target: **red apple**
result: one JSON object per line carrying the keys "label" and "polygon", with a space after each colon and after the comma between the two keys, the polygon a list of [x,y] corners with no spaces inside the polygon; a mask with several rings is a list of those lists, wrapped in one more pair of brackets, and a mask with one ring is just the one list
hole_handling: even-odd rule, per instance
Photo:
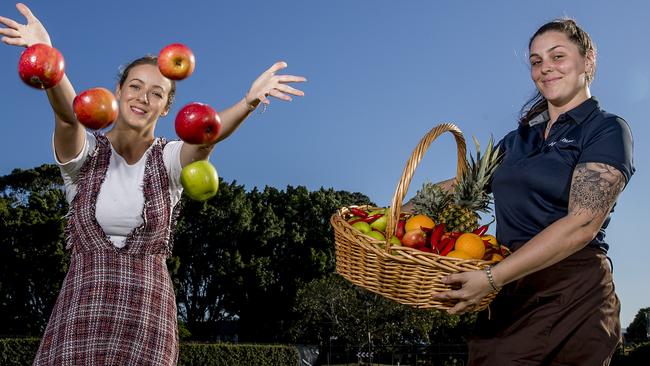
{"label": "red apple", "polygon": [[65,64],[63,56],[57,49],[42,43],[38,43],[26,48],[22,53],[19,60],[18,70],[20,78],[28,85],[38,89],[47,89],[53,87],[58,84],[65,74]]}
{"label": "red apple", "polygon": [[406,232],[401,240],[403,246],[414,248],[425,246],[427,241],[426,234],[424,231],[418,228],[419,229],[414,229]]}
{"label": "red apple", "polygon": [[158,58],[158,66],[161,73],[166,77],[173,80],[181,80],[187,78],[193,73],[195,66],[195,58],[192,50],[183,44],[177,43],[176,43],[165,46],[160,52]]}
{"label": "red apple", "polygon": [[117,117],[118,113],[118,104],[113,94],[108,90],[104,88],[93,88],[85,91],[76,96],[73,101],[73,109],[76,117],[79,122],[88,128],[93,129],[101,129],[106,127],[112,123]]}
{"label": "red apple", "polygon": [[185,105],[178,113],[175,120],[175,129],[178,136],[184,141],[191,144],[197,144],[201,145],[215,143],[218,137],[221,127],[220,118],[214,109],[212,109],[209,105],[195,102]]}
{"label": "red apple", "polygon": [[397,226],[395,236],[400,239],[404,236],[405,232],[405,220],[400,219]]}

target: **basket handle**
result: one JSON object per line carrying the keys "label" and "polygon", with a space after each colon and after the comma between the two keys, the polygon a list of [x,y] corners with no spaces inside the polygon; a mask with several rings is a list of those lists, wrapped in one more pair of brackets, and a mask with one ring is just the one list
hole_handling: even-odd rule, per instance
{"label": "basket handle", "polygon": [[420,141],[413,151],[404,169],[400,180],[398,184],[393,197],[389,216],[388,217],[386,241],[387,239],[386,251],[390,252],[390,246],[389,241],[395,233],[397,223],[401,213],[402,203],[405,197],[413,175],[418,164],[433,141],[438,137],[445,132],[451,132],[456,140],[458,160],[457,158],[457,169],[456,176],[457,182],[462,177],[467,164],[465,140],[459,128],[455,125],[451,123],[444,123],[438,125],[429,131]]}

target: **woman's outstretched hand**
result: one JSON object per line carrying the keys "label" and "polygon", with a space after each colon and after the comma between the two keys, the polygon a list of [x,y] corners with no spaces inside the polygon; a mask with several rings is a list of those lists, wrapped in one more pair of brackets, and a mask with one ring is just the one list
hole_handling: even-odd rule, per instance
{"label": "woman's outstretched hand", "polygon": [[280,71],[288,66],[285,61],[277,62],[264,72],[254,81],[245,97],[245,101],[249,106],[256,107],[260,102],[267,105],[270,104],[269,95],[279,99],[287,101],[293,100],[289,94],[297,96],[304,96],[304,92],[286,84],[288,83],[299,82],[305,82],[307,79],[301,76],[287,75],[276,75],[276,72]]}
{"label": "woman's outstretched hand", "polygon": [[36,18],[28,7],[21,3],[17,3],[16,7],[20,13],[24,16],[27,21],[27,24],[21,24],[12,19],[0,16],[0,24],[4,24],[5,28],[0,28],[0,35],[4,36],[0,39],[6,44],[10,45],[27,47],[39,43],[43,43],[50,46],[52,45],[47,31],[40,21]]}

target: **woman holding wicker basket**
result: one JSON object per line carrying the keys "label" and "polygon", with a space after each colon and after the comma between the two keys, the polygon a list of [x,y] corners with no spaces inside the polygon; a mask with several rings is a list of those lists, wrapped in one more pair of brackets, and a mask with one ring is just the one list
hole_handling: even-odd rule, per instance
{"label": "woman holding wicker basket", "polygon": [[548,23],[539,28],[529,41],[531,77],[538,90],[537,95],[526,104],[518,128],[505,136],[498,145],[504,156],[489,185],[495,200],[498,241],[508,246],[514,253],[490,268],[448,275],[442,281],[459,289],[436,293],[435,298],[458,301],[448,312],[458,315],[473,310],[485,296],[501,289],[488,310],[479,313],[476,331],[469,343],[470,365],[557,364],[603,365],[608,363],[621,338],[619,316],[620,304],[616,295],[607,256],[606,228],[617,199],[634,172],[632,157],[633,142],[629,126],[621,117],[602,111],[597,100],[591,96],[589,87],[595,72],[596,50],[589,36],[571,19],[560,19]]}

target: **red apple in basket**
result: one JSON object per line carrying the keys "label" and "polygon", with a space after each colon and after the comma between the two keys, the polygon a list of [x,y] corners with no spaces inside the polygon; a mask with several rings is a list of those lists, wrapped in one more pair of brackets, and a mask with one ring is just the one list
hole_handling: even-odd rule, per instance
{"label": "red apple in basket", "polygon": [[101,129],[106,127],[112,123],[117,117],[118,113],[118,104],[112,92],[104,88],[93,88],[82,92],[73,99],[73,110],[78,121],[89,129]]}
{"label": "red apple in basket", "polygon": [[403,238],[403,237],[405,233],[405,220],[400,219],[397,226],[395,236],[400,239]]}
{"label": "red apple in basket", "polygon": [[193,53],[190,48],[180,43],[175,43],[165,46],[160,52],[158,58],[158,66],[161,73],[166,77],[173,80],[181,80],[187,78],[193,73],[195,66],[195,58]]}
{"label": "red apple in basket", "polygon": [[57,49],[45,44],[39,43],[31,46],[25,49],[20,56],[18,68],[19,76],[27,85],[39,89],[47,89],[56,86],[64,76],[65,63],[62,55]]}
{"label": "red apple in basket", "polygon": [[406,232],[401,240],[402,245],[413,248],[421,247],[426,245],[427,239],[426,234],[423,230],[419,229],[414,229]]}
{"label": "red apple in basket", "polygon": [[185,105],[178,113],[175,120],[175,129],[178,136],[184,141],[191,144],[197,144],[202,145],[215,143],[219,135],[221,124],[220,118],[214,109],[205,104],[195,102]]}

